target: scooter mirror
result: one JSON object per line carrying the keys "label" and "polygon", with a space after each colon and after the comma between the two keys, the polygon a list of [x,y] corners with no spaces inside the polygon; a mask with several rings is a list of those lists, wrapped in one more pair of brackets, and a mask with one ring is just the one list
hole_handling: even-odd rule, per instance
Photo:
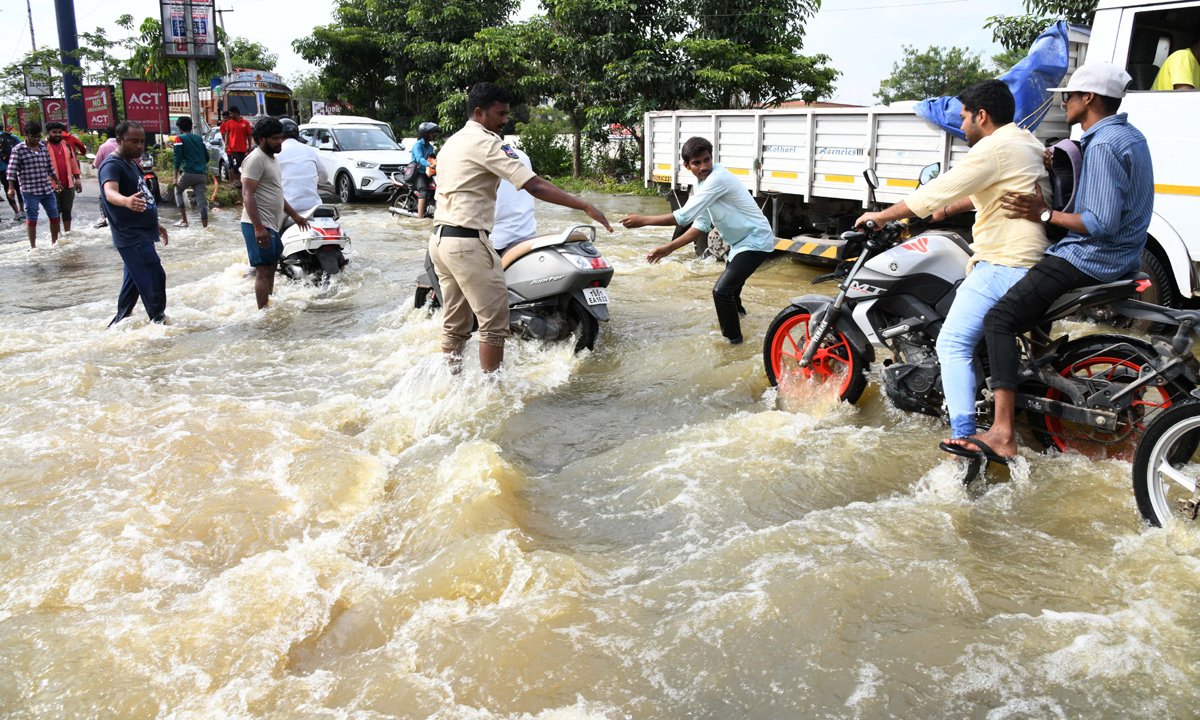
{"label": "scooter mirror", "polygon": [[941,167],[941,163],[934,163],[924,167],[919,174],[918,183],[920,185],[925,185],[940,175]]}
{"label": "scooter mirror", "polygon": [[871,189],[875,189],[879,187],[879,182],[877,174],[875,170],[870,168],[864,171],[863,175],[868,185]]}

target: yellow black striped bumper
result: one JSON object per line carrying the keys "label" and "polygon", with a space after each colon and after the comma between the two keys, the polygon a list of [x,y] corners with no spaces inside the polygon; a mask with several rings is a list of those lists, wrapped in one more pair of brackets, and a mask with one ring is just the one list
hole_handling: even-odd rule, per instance
{"label": "yellow black striped bumper", "polygon": [[828,261],[834,261],[839,260],[838,251],[843,244],[840,240],[827,243],[806,240],[785,239],[779,238],[774,249]]}

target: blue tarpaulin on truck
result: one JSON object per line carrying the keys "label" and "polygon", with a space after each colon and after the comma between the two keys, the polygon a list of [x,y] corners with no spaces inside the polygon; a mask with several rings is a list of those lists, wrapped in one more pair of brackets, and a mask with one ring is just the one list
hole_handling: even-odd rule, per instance
{"label": "blue tarpaulin on truck", "polygon": [[[998,78],[1007,84],[1014,96],[1016,103],[1015,122],[1023,128],[1033,131],[1051,108],[1055,98],[1046,89],[1059,86],[1067,71],[1069,62],[1069,24],[1063,20],[1052,25],[1034,41],[1026,58]],[[914,108],[917,115],[939,126],[961,139],[965,139],[961,126],[961,102],[952,96],[923,100]]]}

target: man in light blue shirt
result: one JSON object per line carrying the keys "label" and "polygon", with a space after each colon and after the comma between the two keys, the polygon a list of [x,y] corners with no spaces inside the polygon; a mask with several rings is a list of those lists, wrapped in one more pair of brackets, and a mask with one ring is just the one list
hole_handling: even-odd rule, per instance
{"label": "man in light blue shirt", "polygon": [[647,255],[647,262],[656,263],[677,249],[705,237],[714,226],[730,249],[725,270],[714,286],[713,297],[721,333],[734,345],[743,341],[739,315],[745,313],[740,304],[740,294],[745,282],[774,251],[775,237],[769,223],[747,189],[728,169],[712,161],[712,144],[703,137],[693,137],[684,143],[681,155],[685,165],[699,181],[691,197],[685,205],[674,213],[658,216],[631,215],[620,222],[628,229],[650,225],[659,226],[691,225],[690,229],[668,244],[657,248]]}

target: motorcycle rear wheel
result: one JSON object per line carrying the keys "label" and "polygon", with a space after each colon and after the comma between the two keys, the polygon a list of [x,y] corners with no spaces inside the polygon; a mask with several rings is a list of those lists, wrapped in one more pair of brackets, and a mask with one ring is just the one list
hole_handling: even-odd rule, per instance
{"label": "motorcycle rear wheel", "polygon": [[781,378],[793,377],[798,381],[823,383],[828,380],[839,381],[838,399],[851,404],[856,403],[867,386],[867,363],[842,334],[835,329],[829,330],[809,369],[799,368],[799,360],[809,339],[808,327],[811,316],[809,310],[795,306],[788,306],[776,316],[769,327],[764,340],[763,359],[767,377],[772,386],[778,386]]}
{"label": "motorcycle rear wheel", "polygon": [[[1034,436],[1048,449],[1063,452],[1074,451],[1095,459],[1132,459],[1140,439],[1155,416],[1178,402],[1187,399],[1192,386],[1185,380],[1179,378],[1166,385],[1144,387],[1132,406],[1119,414],[1117,427],[1109,431],[1039,414],[1031,414]],[[1137,378],[1142,367],[1157,355],[1148,342],[1120,335],[1102,334],[1078,338],[1063,345],[1053,364],[1054,370],[1064,377],[1106,381],[1116,384],[1129,384]],[[1047,399],[1065,402],[1071,401],[1059,391],[1050,387],[1043,392]],[[1111,348],[1120,342],[1124,347]]]}
{"label": "motorcycle rear wheel", "polygon": [[1152,526],[1163,527],[1172,517],[1194,523],[1198,494],[1196,489],[1200,474],[1200,459],[1197,455],[1197,449],[1200,445],[1200,401],[1193,400],[1176,404],[1158,414],[1149,425],[1136,450],[1133,461],[1133,488],[1139,511]]}

